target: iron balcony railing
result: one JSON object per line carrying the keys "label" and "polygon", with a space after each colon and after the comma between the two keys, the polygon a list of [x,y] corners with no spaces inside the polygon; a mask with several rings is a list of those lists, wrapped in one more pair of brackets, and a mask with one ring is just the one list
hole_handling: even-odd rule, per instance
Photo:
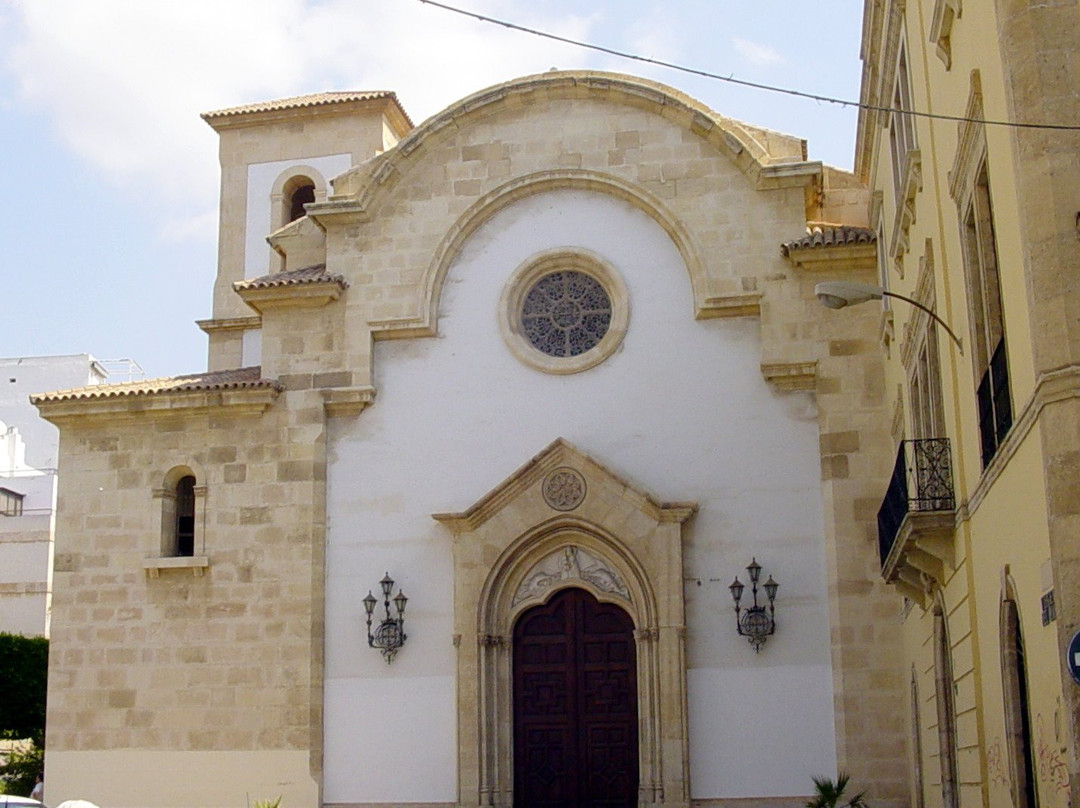
{"label": "iron balcony railing", "polygon": [[910,512],[950,511],[956,509],[952,477],[950,443],[946,438],[903,440],[899,447],[890,483],[878,513],[878,528],[880,559],[883,567],[888,559],[905,516]]}

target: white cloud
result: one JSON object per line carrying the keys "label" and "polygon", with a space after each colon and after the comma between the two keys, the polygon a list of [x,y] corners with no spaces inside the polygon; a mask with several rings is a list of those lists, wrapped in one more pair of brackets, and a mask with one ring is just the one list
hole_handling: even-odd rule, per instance
{"label": "white cloud", "polygon": [[732,43],[737,53],[747,61],[755,65],[762,66],[784,63],[785,59],[781,54],[769,46],[736,37],[732,39]]}
{"label": "white cloud", "polygon": [[[14,40],[3,65],[19,89],[16,104],[46,115],[57,139],[104,177],[136,198],[167,209],[174,223],[163,228],[165,239],[207,231],[192,223],[217,202],[216,137],[198,113],[227,106],[324,90],[353,89],[394,89],[416,123],[466,94],[524,73],[584,66],[589,56],[579,49],[469,19],[410,0],[187,0],[183,3],[134,0],[15,0],[8,30]],[[538,18],[525,0],[470,0],[469,8],[575,38],[587,38],[591,19],[574,13]]]}

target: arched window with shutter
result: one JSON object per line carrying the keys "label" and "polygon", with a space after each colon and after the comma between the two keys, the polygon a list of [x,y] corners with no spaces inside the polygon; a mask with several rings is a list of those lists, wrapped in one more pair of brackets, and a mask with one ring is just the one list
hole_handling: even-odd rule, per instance
{"label": "arched window with shutter", "polygon": [[178,557],[194,556],[195,536],[195,477],[191,475],[185,475],[177,482],[175,492],[175,524],[174,528],[175,544],[174,555]]}

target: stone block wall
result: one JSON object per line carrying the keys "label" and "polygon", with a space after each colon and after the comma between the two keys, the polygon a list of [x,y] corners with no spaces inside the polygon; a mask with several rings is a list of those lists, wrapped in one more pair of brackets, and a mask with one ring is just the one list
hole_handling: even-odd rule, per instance
{"label": "stone block wall", "polygon": [[[280,779],[294,795],[316,793],[321,737],[323,539],[325,468],[321,397],[309,391],[285,394],[266,411],[231,413],[227,407],[147,414],[132,400],[123,412],[59,419],[64,430],[55,565],[57,585],[48,713],[50,799],[86,795],[84,777],[88,760],[110,766],[114,751],[174,752],[170,772],[162,772],[164,793],[192,794],[173,769],[186,753],[295,752]],[[155,496],[172,468],[190,468],[197,480],[196,566],[169,567],[167,563],[191,559],[161,559],[160,498]],[[97,794],[96,801],[117,805],[131,804],[125,794]],[[69,768],[65,752],[85,753]]]}

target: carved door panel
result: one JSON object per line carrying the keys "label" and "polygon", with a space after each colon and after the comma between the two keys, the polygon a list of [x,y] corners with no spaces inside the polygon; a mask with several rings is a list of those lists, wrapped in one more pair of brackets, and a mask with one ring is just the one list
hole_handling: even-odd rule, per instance
{"label": "carved door panel", "polygon": [[623,808],[636,805],[638,778],[636,659],[632,622],[627,613],[615,605],[601,603],[583,589],[567,589],[554,596],[548,604],[530,609],[518,619],[514,632],[514,715],[515,807],[520,808]]}

